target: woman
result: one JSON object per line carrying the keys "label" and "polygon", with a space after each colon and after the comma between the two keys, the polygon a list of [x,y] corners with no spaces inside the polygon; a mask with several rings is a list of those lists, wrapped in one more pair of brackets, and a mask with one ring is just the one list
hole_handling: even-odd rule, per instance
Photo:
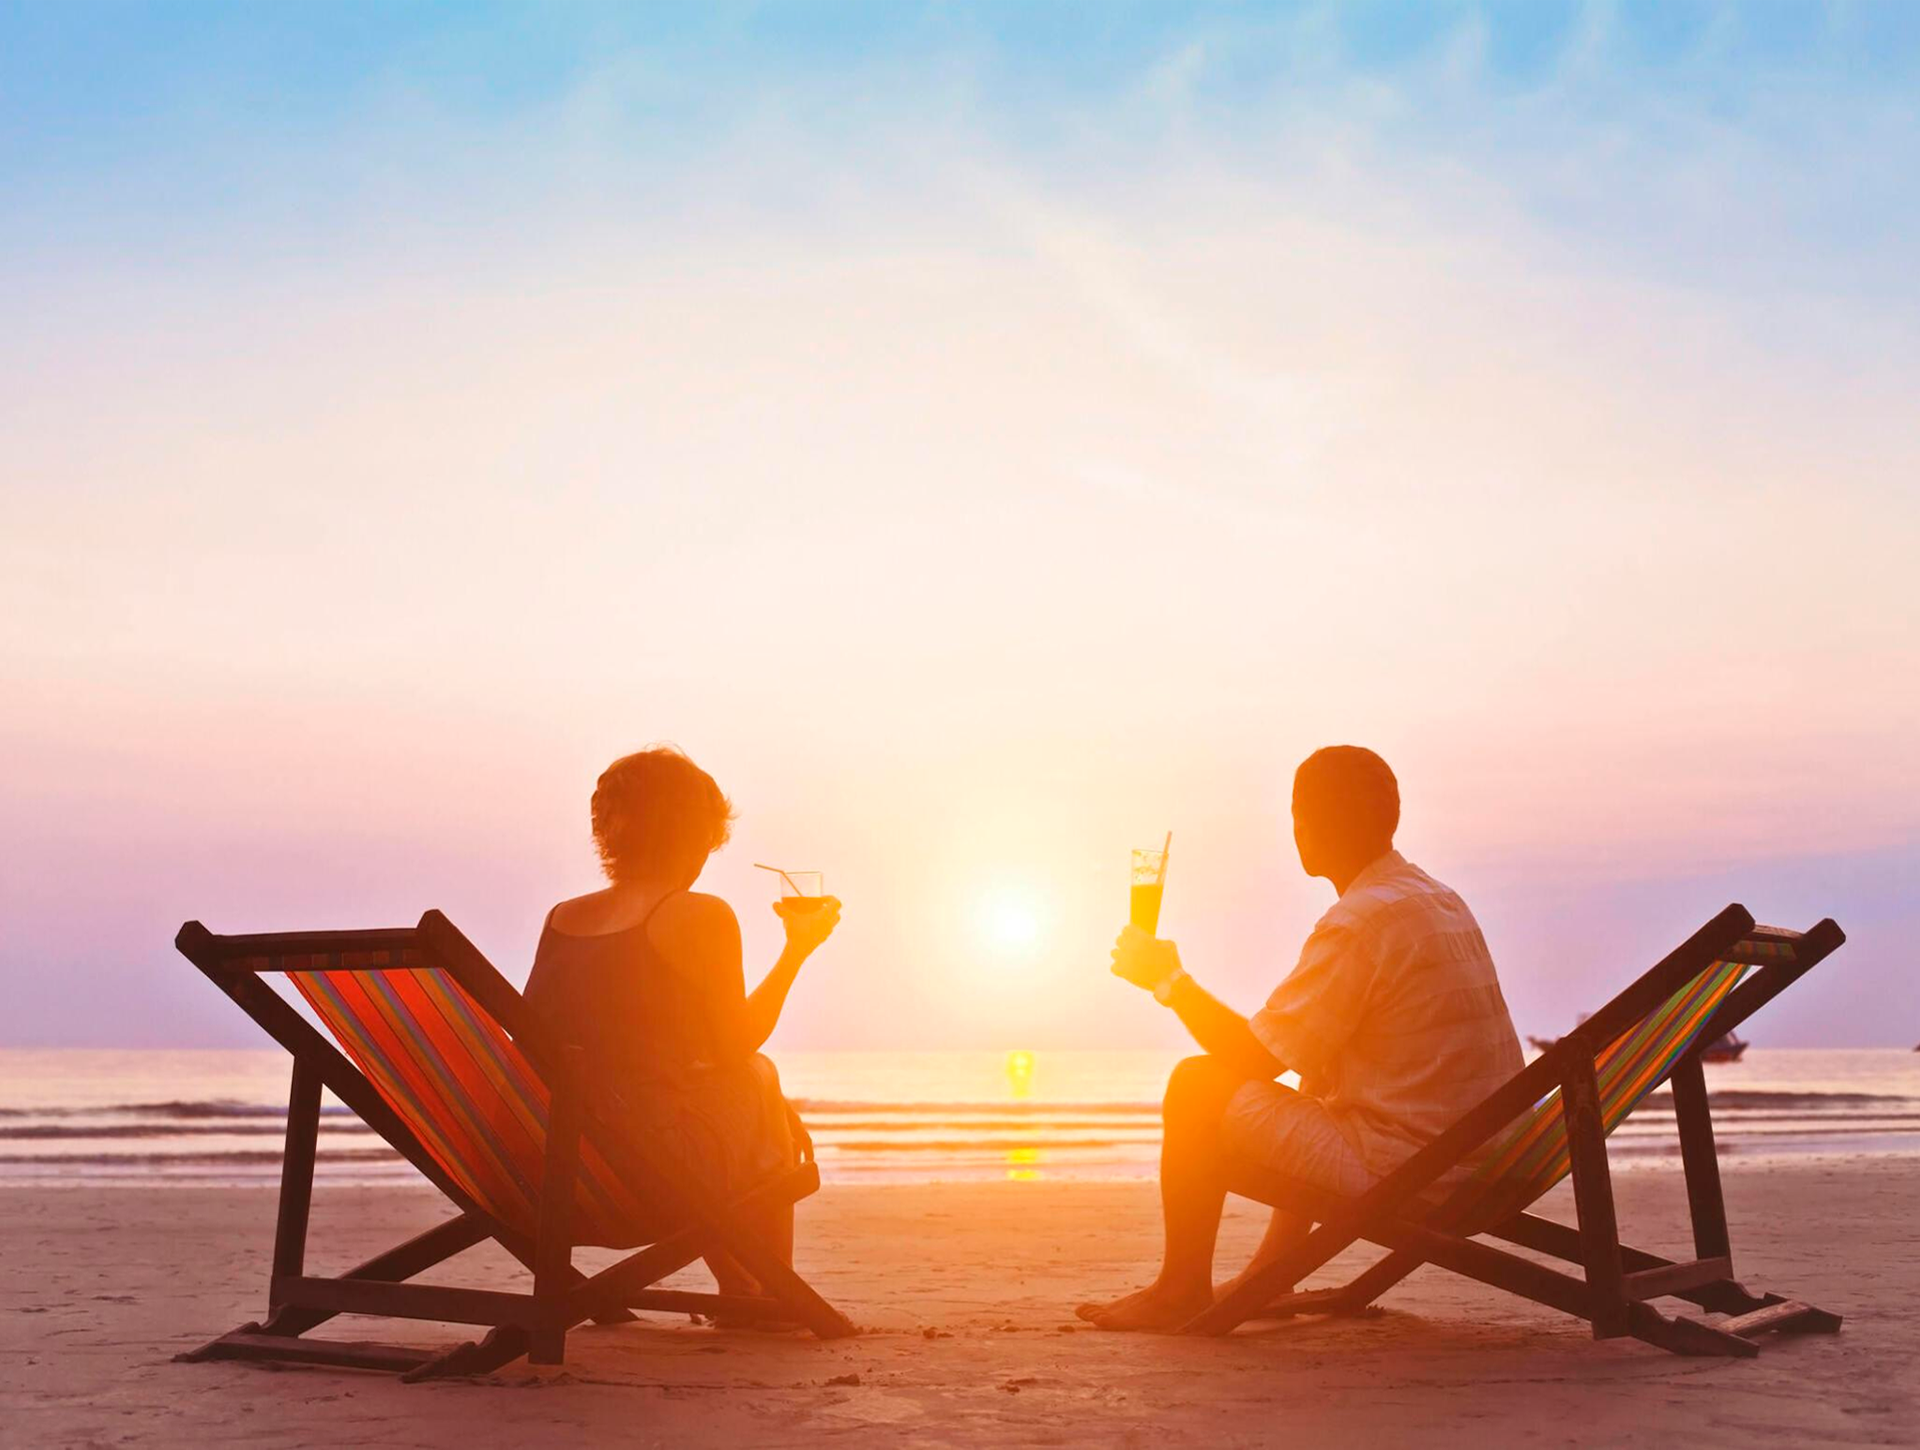
{"label": "woman", "polygon": [[[716,1190],[736,1193],[795,1163],[805,1134],[785,1102],[773,1064],[758,1051],[771,1034],[800,967],[835,929],[841,905],[831,897],[812,907],[780,909],[787,945],[757,989],[745,991],[739,923],[724,900],[690,890],[708,859],[730,837],[731,805],[710,776],[674,747],[656,747],[616,760],[599,778],[591,802],[592,833],[610,886],[557,904],[546,919],[525,996],[561,1039],[583,1047],[596,1079],[618,1097],[622,1124]],[[790,1263],[794,1220],[791,1204],[770,1208],[757,1229]],[[717,1254],[707,1259],[723,1294],[755,1294],[760,1286],[730,1258]]]}

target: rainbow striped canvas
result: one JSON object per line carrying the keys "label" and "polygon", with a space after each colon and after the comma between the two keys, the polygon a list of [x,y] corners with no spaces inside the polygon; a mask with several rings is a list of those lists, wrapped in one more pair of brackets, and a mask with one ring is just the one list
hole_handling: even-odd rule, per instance
{"label": "rainbow striped canvas", "polygon": [[[448,1175],[474,1202],[502,1223],[529,1234],[535,1227],[547,1132],[549,1091],[505,1032],[444,969],[428,966],[419,951],[409,948],[242,960],[235,964],[256,971],[285,971],[340,1046]],[[623,1246],[637,1241],[635,1228],[647,1218],[642,1205],[589,1141],[582,1144],[572,1236],[575,1242]]]}
{"label": "rainbow striped canvas", "polygon": [[[1761,937],[1741,942],[1722,960],[1715,961],[1653,1013],[1598,1054],[1595,1064],[1603,1127],[1609,1135],[1672,1070],[1718,1008],[1751,968],[1764,960],[1793,958],[1792,941]],[[1454,1223],[1489,1224],[1523,1209],[1543,1195],[1570,1171],[1570,1155],[1560,1089],[1556,1088],[1487,1153],[1471,1176],[1443,1207],[1439,1216]]]}

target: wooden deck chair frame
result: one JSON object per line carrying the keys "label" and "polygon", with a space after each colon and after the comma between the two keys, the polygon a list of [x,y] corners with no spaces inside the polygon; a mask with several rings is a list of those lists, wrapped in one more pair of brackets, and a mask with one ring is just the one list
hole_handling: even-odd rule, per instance
{"label": "wooden deck chair frame", "polygon": [[[1595,1339],[1630,1336],[1683,1355],[1753,1356],[1765,1332],[1836,1332],[1841,1317],[1776,1294],[1754,1293],[1736,1281],[1700,1053],[1771,1000],[1842,943],[1845,935],[1829,918],[1802,934],[1757,927],[1746,909],[1731,904],[1691,938],[1367,1192],[1353,1199],[1326,1193],[1240,1160],[1229,1170],[1229,1191],[1295,1213],[1317,1224],[1295,1249],[1251,1276],[1182,1328],[1187,1333],[1225,1334],[1246,1321],[1310,1313],[1358,1314],[1418,1267],[1429,1263],[1589,1321]],[[1619,1236],[1596,1079],[1597,1056],[1717,961],[1739,961],[1742,942],[1791,944],[1791,959],[1747,955],[1756,965],[1719,1005],[1668,1074],[1677,1122],[1696,1258],[1676,1261],[1623,1244]],[[1557,1088],[1562,1092],[1577,1221],[1572,1227],[1521,1209],[1485,1226],[1471,1220],[1448,1227],[1447,1202],[1431,1213],[1420,1195]],[[1386,1256],[1343,1286],[1283,1293],[1362,1239],[1387,1250]],[[1730,1318],[1714,1323],[1660,1312],[1648,1301],[1669,1295]],[[1578,1266],[1580,1278],[1482,1241],[1485,1236]]]}
{"label": "wooden deck chair frame", "polygon": [[[741,1213],[767,1201],[795,1202],[818,1189],[818,1170],[811,1160],[729,1202],[650,1155],[645,1145],[594,1117],[595,1084],[586,1077],[579,1051],[550,1041],[517,992],[443,914],[429,910],[412,929],[218,936],[195,920],[181,927],[175,946],[294,1058],[266,1320],[246,1324],[179,1358],[301,1362],[400,1371],[406,1380],[491,1372],[524,1355],[533,1363],[560,1364],[568,1330],[590,1320],[606,1324],[631,1319],[631,1309],[729,1315],[801,1323],[824,1339],[853,1334],[855,1327],[753,1234]],[[503,1028],[550,1091],[549,1116],[537,1224],[532,1235],[496,1219],[457,1184],[362,1071],[244,960],[386,949],[415,949],[423,966],[443,969]],[[307,1276],[304,1264],[322,1088],[328,1089],[453,1202],[459,1214],[334,1277]],[[676,1228],[589,1279],[571,1264],[570,1218],[583,1139]],[[305,1333],[341,1313],[488,1326],[485,1338],[440,1353],[393,1345],[304,1339]],[[412,1284],[405,1281],[491,1238],[534,1274],[531,1294]],[[713,1249],[731,1253],[766,1289],[766,1298],[659,1290],[657,1282]]]}

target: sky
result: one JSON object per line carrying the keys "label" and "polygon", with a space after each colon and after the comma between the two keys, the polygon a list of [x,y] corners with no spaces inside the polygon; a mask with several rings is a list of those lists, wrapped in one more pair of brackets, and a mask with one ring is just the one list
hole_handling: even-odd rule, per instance
{"label": "sky", "polygon": [[319,6],[0,4],[0,985],[0,1046],[254,1046],[254,1029],[170,947],[183,919],[230,931],[404,924],[438,906],[519,981],[550,903],[597,886],[586,805],[597,772],[626,750],[673,740],[717,775],[740,819],[704,882],[737,904],[753,971],[778,947],[761,861],[822,871],[846,918],[801,979],[772,1048],[1174,1046],[1178,1024],[1105,970],[1125,910],[1127,851],[1175,833],[1163,928],[1200,980],[1249,1009],[1284,975],[1331,890],[1300,875],[1286,821],[1292,767],[1322,743],[1370,744],[1401,777],[1404,851],[1464,894],[1484,927],[1522,1032],[1558,1032],[1732,900],[1783,926],[1838,919],[1849,945],[1751,1026],[1763,1046],[1913,1045],[1920,913],[1920,486],[1920,10],[1900,4]]}

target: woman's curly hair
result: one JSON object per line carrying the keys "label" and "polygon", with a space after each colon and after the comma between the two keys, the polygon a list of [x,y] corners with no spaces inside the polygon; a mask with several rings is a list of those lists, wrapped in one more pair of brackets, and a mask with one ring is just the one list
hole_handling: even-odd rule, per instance
{"label": "woman's curly hair", "polygon": [[656,745],[616,760],[599,776],[591,801],[592,832],[598,854],[609,880],[620,882],[644,878],[698,863],[729,840],[733,813],[731,804],[710,775],[672,745]]}

